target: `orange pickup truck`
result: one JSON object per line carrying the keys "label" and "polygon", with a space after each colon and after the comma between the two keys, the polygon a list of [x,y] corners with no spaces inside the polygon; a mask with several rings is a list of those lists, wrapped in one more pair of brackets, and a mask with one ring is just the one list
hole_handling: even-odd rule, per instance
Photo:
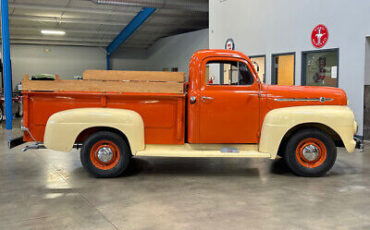
{"label": "orange pickup truck", "polygon": [[25,148],[30,149],[46,148],[58,151],[69,151],[73,148],[81,148],[81,161],[86,170],[97,177],[113,177],[122,174],[127,167],[131,157],[138,156],[183,157],[202,157],[267,158],[274,159],[278,156],[283,157],[293,173],[302,176],[322,176],[334,165],[337,155],[336,146],[344,146],[348,152],[353,152],[359,141],[354,139],[357,128],[353,112],[347,106],[346,92],[338,88],[293,86],[275,86],[262,84],[249,58],[240,52],[223,50],[202,50],[195,53],[190,61],[189,72],[189,81],[185,82],[185,73],[122,71],[86,70],[82,80],[31,81],[26,75],[22,83],[24,114],[22,128],[24,132],[23,141],[36,143]]}

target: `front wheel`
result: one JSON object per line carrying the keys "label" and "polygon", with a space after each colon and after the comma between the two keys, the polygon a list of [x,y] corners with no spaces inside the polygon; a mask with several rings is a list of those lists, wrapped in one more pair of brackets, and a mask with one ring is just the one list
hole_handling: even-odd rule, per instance
{"label": "front wheel", "polygon": [[336,160],[337,154],[336,147],[334,141],[325,133],[319,130],[315,129],[307,129],[298,132],[292,136],[289,140],[287,144],[286,151],[284,157],[287,164],[294,174],[301,176],[312,177],[321,176],[326,174],[333,166]]}
{"label": "front wheel", "polygon": [[84,143],[80,154],[81,162],[85,169],[90,173],[96,177],[103,177],[105,178],[118,176],[122,174],[128,166],[130,158],[130,150],[125,140],[117,134],[115,133],[105,131],[101,131],[91,135]]}

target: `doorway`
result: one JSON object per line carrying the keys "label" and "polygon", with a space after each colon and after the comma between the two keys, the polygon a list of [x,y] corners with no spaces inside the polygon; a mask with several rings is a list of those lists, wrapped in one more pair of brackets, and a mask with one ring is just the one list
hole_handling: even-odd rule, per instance
{"label": "doorway", "polygon": [[295,53],[283,53],[281,54],[273,54],[272,57],[272,77],[271,84],[278,85],[294,85],[295,73]]}
{"label": "doorway", "polygon": [[366,140],[370,140],[370,37],[366,37],[365,58],[365,80],[364,99],[364,127],[363,131],[364,139]]}
{"label": "doorway", "polygon": [[249,57],[254,66],[255,70],[256,70],[259,77],[262,82],[266,83],[265,76],[266,57],[265,55],[264,55],[260,55],[256,56],[251,56]]}

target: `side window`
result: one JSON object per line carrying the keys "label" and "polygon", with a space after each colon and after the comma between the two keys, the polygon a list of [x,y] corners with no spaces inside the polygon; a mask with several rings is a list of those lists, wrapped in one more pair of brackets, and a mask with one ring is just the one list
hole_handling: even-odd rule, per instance
{"label": "side window", "polygon": [[253,76],[246,64],[242,62],[232,61],[211,61],[206,64],[205,76],[207,85],[249,85],[253,84],[254,80]]}

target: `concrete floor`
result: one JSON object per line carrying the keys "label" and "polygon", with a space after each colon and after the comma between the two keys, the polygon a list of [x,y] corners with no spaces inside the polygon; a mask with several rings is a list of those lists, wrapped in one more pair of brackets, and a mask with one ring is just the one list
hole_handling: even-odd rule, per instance
{"label": "concrete floor", "polygon": [[[0,229],[123,229],[127,230],[136,229],[234,229],[370,229],[370,153],[368,144],[365,151],[352,154],[345,154],[343,149],[339,149],[338,159],[334,167],[326,177],[318,178],[303,178],[292,175],[281,160],[248,159],[144,158],[135,159],[130,166],[129,176],[112,179],[95,179],[85,172],[80,163],[78,151],[67,153],[44,150],[21,152],[21,146],[9,151],[6,146],[5,129],[0,128]],[[17,128],[14,133],[20,133]]]}

